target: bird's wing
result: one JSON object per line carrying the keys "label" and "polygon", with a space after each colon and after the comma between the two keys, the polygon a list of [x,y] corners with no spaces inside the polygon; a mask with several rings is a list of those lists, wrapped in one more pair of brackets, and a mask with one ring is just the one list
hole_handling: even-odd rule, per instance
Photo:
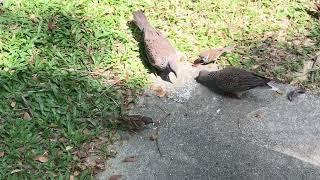
{"label": "bird's wing", "polygon": [[144,35],[144,39],[146,50],[147,55],[150,62],[153,66],[161,68],[165,68],[168,64],[169,60],[177,57],[177,53],[167,38],[159,32],[150,30],[151,31],[145,31]]}
{"label": "bird's wing", "polygon": [[217,73],[215,76],[215,81],[220,83],[216,83],[217,88],[221,89],[227,92],[239,92],[248,90],[256,87],[259,86],[265,85],[267,81],[261,77],[255,75],[251,73],[244,70],[238,69],[228,69],[222,73]]}

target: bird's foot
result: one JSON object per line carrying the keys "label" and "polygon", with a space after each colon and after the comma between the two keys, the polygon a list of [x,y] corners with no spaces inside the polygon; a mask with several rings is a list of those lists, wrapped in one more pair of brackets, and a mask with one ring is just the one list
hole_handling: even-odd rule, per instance
{"label": "bird's foot", "polygon": [[232,93],[232,96],[237,99],[241,99],[241,97],[244,92],[234,92],[236,93]]}

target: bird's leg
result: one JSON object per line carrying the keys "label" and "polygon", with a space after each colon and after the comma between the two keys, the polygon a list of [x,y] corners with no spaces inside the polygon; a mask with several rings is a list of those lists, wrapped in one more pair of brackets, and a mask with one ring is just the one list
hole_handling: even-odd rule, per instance
{"label": "bird's leg", "polygon": [[240,99],[241,99],[241,97],[244,92],[233,92],[235,93],[231,93],[233,94],[235,98]]}

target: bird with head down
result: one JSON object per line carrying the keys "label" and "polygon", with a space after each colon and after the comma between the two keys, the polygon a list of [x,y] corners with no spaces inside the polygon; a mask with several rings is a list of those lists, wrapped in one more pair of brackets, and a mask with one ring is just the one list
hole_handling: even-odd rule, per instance
{"label": "bird with head down", "polygon": [[255,88],[259,86],[270,86],[268,83],[272,80],[253,73],[240,68],[232,67],[228,67],[218,71],[214,71],[210,72],[205,70],[200,71],[198,76],[194,79],[199,83],[218,93],[225,95],[228,95],[233,97],[240,98],[242,94],[248,90]]}
{"label": "bird with head down", "polygon": [[138,132],[144,129],[147,125],[152,123],[154,122],[152,118],[146,116],[140,115],[124,115],[120,117],[119,120],[125,128],[129,130],[131,132]]}
{"label": "bird with head down", "polygon": [[177,78],[178,65],[177,67],[177,60],[181,58],[180,54],[172,45],[166,37],[162,33],[151,26],[148,20],[144,14],[141,10],[140,10],[133,13],[135,23],[142,32],[143,34],[143,39],[147,57],[151,65],[160,71],[160,76],[163,80],[171,82],[169,75],[170,72],[173,72]]}

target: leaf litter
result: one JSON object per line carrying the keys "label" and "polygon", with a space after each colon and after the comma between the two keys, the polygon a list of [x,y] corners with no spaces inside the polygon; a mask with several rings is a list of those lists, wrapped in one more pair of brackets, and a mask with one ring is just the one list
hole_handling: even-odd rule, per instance
{"label": "leaf litter", "polygon": [[49,161],[48,152],[45,152],[44,154],[36,156],[34,159],[35,160],[42,163],[45,163]]}

